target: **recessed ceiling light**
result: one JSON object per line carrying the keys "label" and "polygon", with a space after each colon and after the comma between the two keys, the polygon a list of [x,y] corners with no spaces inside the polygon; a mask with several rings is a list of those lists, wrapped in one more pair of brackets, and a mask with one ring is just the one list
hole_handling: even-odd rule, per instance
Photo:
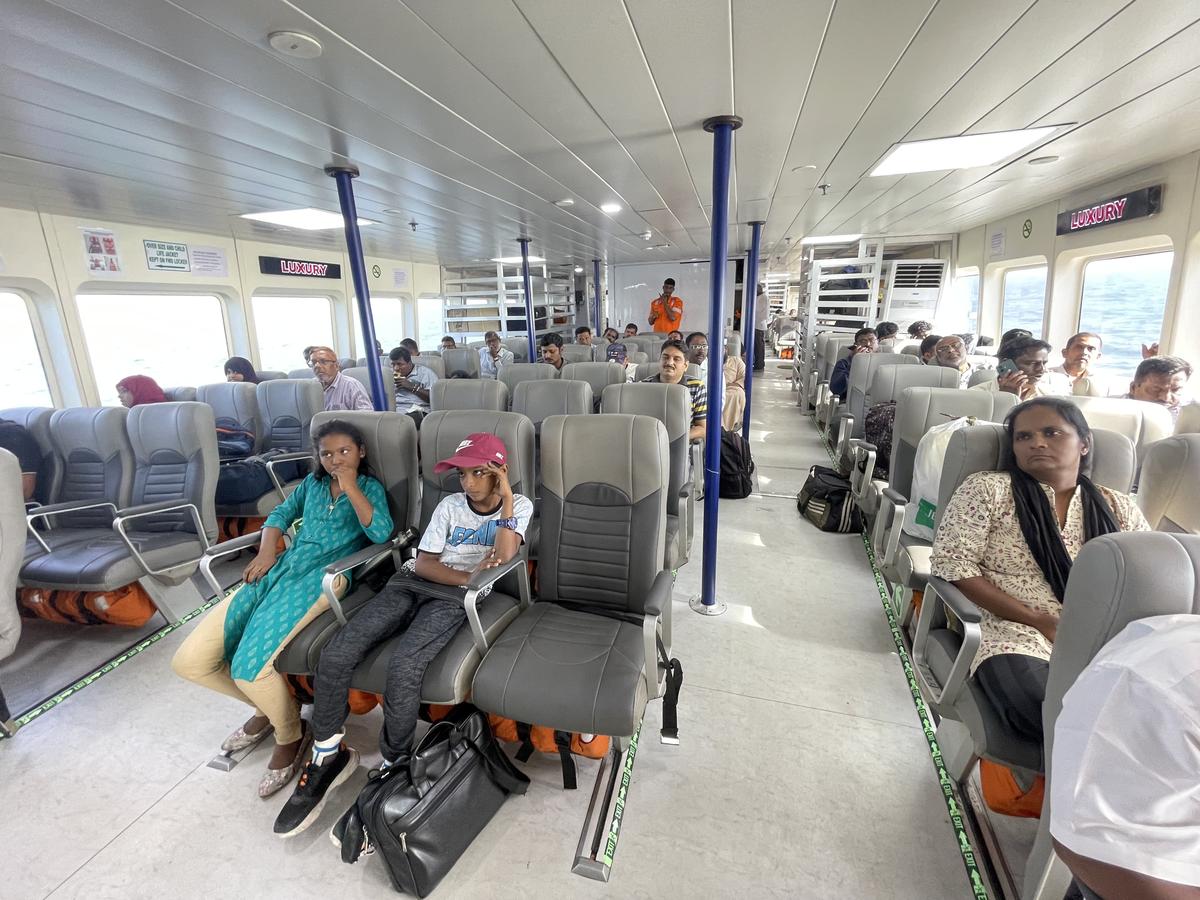
{"label": "recessed ceiling light", "polygon": [[573,206],[575,201],[571,198],[564,198],[553,202],[554,205],[561,208],[568,208]]}
{"label": "recessed ceiling light", "polygon": [[[506,264],[516,264],[522,262],[522,257],[518,256],[514,257],[508,257],[492,258],[491,261]],[[538,263],[545,262],[545,259],[537,256],[529,256],[527,260],[531,263]]]}
{"label": "recessed ceiling light", "polygon": [[578,274],[578,273],[582,273],[584,270],[582,266],[575,266],[574,268],[574,272]]}
{"label": "recessed ceiling light", "polygon": [[268,34],[268,41],[271,47],[282,54],[295,58],[306,59],[313,59],[320,56],[323,49],[321,43],[315,38],[306,34],[290,31],[277,31]]}
{"label": "recessed ceiling light", "polygon": [[844,235],[820,236],[806,236],[799,242],[803,245],[832,244],[850,243],[858,240],[862,238],[862,234],[846,234]]}
{"label": "recessed ceiling light", "polygon": [[405,215],[404,211],[396,208],[383,208],[382,213],[389,215]]}
{"label": "recessed ceiling light", "polygon": [[[298,209],[246,214],[240,216],[244,218],[296,229],[313,231],[340,228],[345,224],[341,214],[313,208]],[[359,226],[366,226],[376,224],[372,221],[359,218],[357,221]]]}
{"label": "recessed ceiling light", "polygon": [[600,208],[604,213],[613,214],[620,212],[623,208],[620,204],[613,202],[609,202],[607,203],[601,204]]}
{"label": "recessed ceiling light", "polygon": [[816,165],[810,164],[799,166],[790,169],[794,173],[799,172],[807,170],[816,170]]}
{"label": "recessed ceiling light", "polygon": [[894,145],[872,172],[870,176],[900,175],[914,173],[969,168],[989,165],[1016,153],[1047,137],[1062,127],[1056,125],[1021,130],[967,135],[945,138],[901,143]]}
{"label": "recessed ceiling light", "polygon": [[1046,155],[1032,158],[1028,160],[1028,165],[1047,165],[1058,161],[1060,157],[1056,155]]}
{"label": "recessed ceiling light", "polygon": [[652,234],[649,230],[640,234],[642,240],[648,241],[652,238]]}

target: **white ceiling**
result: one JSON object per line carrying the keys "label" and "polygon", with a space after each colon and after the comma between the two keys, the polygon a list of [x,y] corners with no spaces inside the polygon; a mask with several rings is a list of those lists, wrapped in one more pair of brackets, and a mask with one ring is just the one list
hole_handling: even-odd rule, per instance
{"label": "white ceiling", "polygon": [[[965,229],[1121,173],[1200,147],[1200,5],[1192,0],[328,0],[0,0],[0,203],[115,220],[131,219],[336,246],[342,235],[303,236],[232,218],[240,213],[309,205],[336,210],[336,193],[322,166],[350,159],[363,170],[356,184],[360,215],[382,224],[363,230],[369,253],[451,263],[514,253],[522,233],[551,262],[646,261],[708,256],[712,142],[699,123],[708,116],[734,113],[746,119],[735,138],[731,251],[744,253],[752,219],[765,219],[765,252],[784,256],[806,234],[924,234]],[[998,168],[880,178],[864,176],[895,141],[1067,122],[1053,140]],[[267,34],[286,29],[313,35],[325,48],[316,61],[285,58],[268,47]],[[1060,154],[1057,164],[1030,168],[1026,158]],[[625,208],[611,217],[598,210],[608,200]]]}

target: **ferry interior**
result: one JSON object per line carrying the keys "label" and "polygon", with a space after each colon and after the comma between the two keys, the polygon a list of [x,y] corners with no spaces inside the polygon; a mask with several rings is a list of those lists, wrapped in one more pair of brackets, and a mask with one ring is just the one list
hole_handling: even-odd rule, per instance
{"label": "ferry interior", "polygon": [[[388,538],[324,568],[319,618],[296,625],[266,671],[294,694],[309,722],[319,651],[415,552],[436,504],[461,486],[433,469],[472,433],[493,432],[506,443],[513,491],[536,501],[530,532],[494,591],[466,589],[467,621],[425,673],[418,737],[451,704],[611,742],[598,754],[504,750],[532,783],[504,802],[437,885],[436,897],[694,897],[1053,900],[1152,896],[1090,888],[1050,843],[1052,729],[1066,689],[1129,621],[1200,611],[1200,409],[1184,384],[1200,352],[1200,4],[1175,0],[462,0],[0,0],[0,423],[36,443],[34,467],[0,449],[0,896],[7,899],[381,897],[394,889],[380,851],[345,866],[329,834],[379,767],[388,648],[357,669],[345,741],[361,759],[309,828],[282,841],[271,827],[297,782],[259,799],[274,741],[223,752],[220,741],[251,715],[247,704],[179,677],[172,659],[208,617],[233,607],[269,516],[317,462],[313,432],[335,418],[360,426],[395,524]],[[922,437],[954,417],[971,417],[934,480],[940,510],[969,473],[1002,469],[1002,424],[1017,402],[998,351],[1012,328],[1049,343],[1046,366],[1060,366],[1074,335],[1103,340],[1086,377],[1064,391],[1094,431],[1094,482],[1132,495],[1153,533],[1102,537],[1112,559],[1085,546],[1073,567],[1042,704],[1045,744],[1018,736],[969,668],[980,641],[981,609],[931,571],[932,542],[906,530]],[[707,339],[712,359],[683,378],[708,398],[625,382],[661,375],[665,330],[649,330],[667,278],[683,305],[675,329]],[[391,350],[415,340],[413,362],[438,376],[421,418],[398,411]],[[816,465],[844,476],[841,530],[821,530],[797,502]],[[365,394],[373,411],[338,412],[304,350],[329,347],[343,383]],[[1129,399],[1136,371],[1148,358],[1183,361],[1173,400]],[[754,464],[749,496],[722,497],[725,444],[744,433]],[[922,358],[918,322],[938,336],[961,335],[972,375]],[[219,491],[250,453],[265,487],[233,501]],[[508,640],[557,616],[554,650],[505,651]],[[893,405],[890,458],[865,433],[876,403]],[[889,321],[900,334],[876,354],[855,354],[856,333]],[[986,779],[1002,772],[1023,806],[999,811]],[[487,333],[496,332],[514,360],[487,378]],[[618,366],[601,334],[634,326]],[[231,356],[248,360],[259,383],[227,381]],[[561,335],[562,369],[539,362],[548,335]],[[153,378],[161,403],[137,399],[128,376]],[[840,361],[852,357],[844,391],[830,387]],[[597,521],[579,496],[614,506]],[[605,596],[634,619],[604,618]]]}

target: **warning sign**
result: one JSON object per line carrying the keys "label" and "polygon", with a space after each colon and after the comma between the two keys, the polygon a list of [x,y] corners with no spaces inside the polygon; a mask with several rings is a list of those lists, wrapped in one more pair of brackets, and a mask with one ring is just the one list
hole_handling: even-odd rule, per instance
{"label": "warning sign", "polygon": [[89,273],[97,275],[102,274],[113,275],[122,273],[115,234],[111,230],[103,229],[84,228],[82,232]]}
{"label": "warning sign", "polygon": [[191,268],[188,250],[188,246],[183,243],[143,240],[148,268],[152,270],[190,272]]}

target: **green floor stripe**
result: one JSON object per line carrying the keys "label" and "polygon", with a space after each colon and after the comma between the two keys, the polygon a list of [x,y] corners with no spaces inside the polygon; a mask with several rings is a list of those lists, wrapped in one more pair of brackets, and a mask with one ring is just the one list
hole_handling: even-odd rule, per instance
{"label": "green floor stripe", "polygon": [[[39,717],[53,709],[78,692],[111,672],[127,661],[145,650],[196,617],[208,610],[224,597],[213,599],[182,617],[177,623],[169,624],[148,636],[110,660],[102,666],[27,712],[16,718],[15,722],[19,727],[23,727]],[[5,735],[0,732],[0,740],[5,739]]]}
{"label": "green floor stripe", "polygon": [[632,738],[626,755],[609,830],[605,850],[601,861],[611,868],[615,854],[623,817],[623,813],[631,781],[633,767],[637,752],[641,727],[641,723]]}

